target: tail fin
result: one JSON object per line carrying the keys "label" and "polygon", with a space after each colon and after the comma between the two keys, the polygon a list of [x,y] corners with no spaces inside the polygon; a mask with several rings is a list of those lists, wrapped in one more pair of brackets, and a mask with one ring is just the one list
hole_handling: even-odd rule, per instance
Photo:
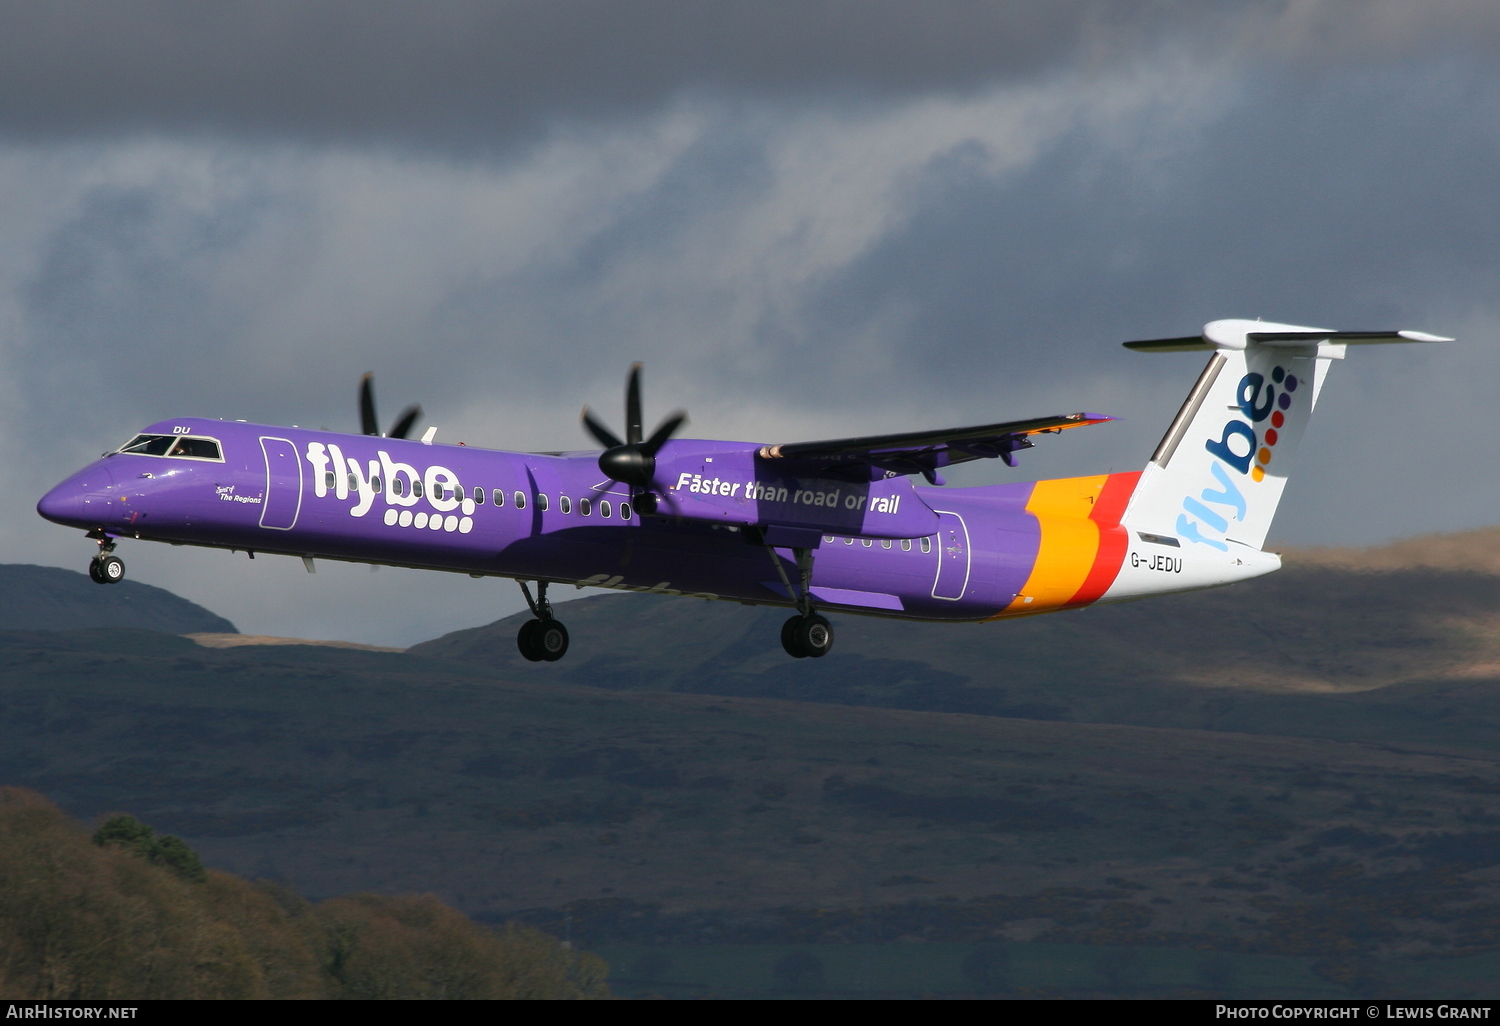
{"label": "tail fin", "polygon": [[1201,337],[1124,343],[1128,348],[1143,352],[1214,351],[1205,369],[1147,465],[1122,520],[1132,530],[1181,539],[1181,543],[1228,551],[1232,542],[1259,550],[1265,541],[1305,429],[1333,361],[1343,359],[1348,344],[1452,341],[1418,332],[1341,332],[1247,320],[1220,320],[1206,325]]}

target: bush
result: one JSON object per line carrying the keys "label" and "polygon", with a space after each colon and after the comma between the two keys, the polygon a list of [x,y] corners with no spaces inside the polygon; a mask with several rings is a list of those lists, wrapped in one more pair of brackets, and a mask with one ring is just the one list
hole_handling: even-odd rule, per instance
{"label": "bush", "polygon": [[512,925],[499,935],[480,927],[432,896],[396,896],[359,895],[328,900],[316,910],[327,936],[328,972],[336,985],[336,996],[357,999],[418,998],[422,999],[587,998],[606,996],[607,966],[596,956],[572,951],[552,937],[532,928]]}
{"label": "bush", "polygon": [[155,836],[152,828],[141,823],[132,816],[122,815],[107,820],[94,835],[94,842],[101,846],[113,845],[144,858],[149,862],[166,867],[184,879],[200,883],[206,880],[206,872],[199,857],[184,841],[173,835]]}
{"label": "bush", "polygon": [[177,837],[161,836],[129,815],[110,818],[93,837],[43,797],[21,788],[0,788],[0,996],[15,1000],[378,997],[582,998],[607,996],[605,964],[595,956],[572,951],[547,934],[520,926],[498,934],[481,928],[434,897],[351,896],[313,906],[287,889],[203,868],[195,853]]}

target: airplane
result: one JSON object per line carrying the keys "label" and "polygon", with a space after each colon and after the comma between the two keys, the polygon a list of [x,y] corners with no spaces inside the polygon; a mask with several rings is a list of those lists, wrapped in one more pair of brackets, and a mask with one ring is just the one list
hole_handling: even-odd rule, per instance
{"label": "airplane", "polygon": [[361,435],[189,417],[159,421],[53,488],[37,504],[41,517],[84,531],[97,545],[89,576],[104,585],[125,577],[116,543],[126,538],[301,557],[310,573],[319,558],[516,579],[532,615],[516,638],[521,655],[534,662],[562,659],[571,640],[548,597],[548,586],[563,584],[788,607],[780,643],[792,658],[822,658],[835,643],[827,612],[947,622],[984,622],[1230,584],[1276,571],[1281,558],[1262,547],[1329,367],[1353,345],[1453,341],[1416,331],[1351,332],[1233,319],[1209,322],[1199,335],[1123,343],[1142,353],[1211,352],[1207,364],[1142,471],[975,487],[943,488],[945,468],[980,459],[1015,460],[1044,435],[1109,422],[1107,415],[1075,413],[961,428],[780,444],[676,438],[687,414],[670,414],[649,436],[642,431],[640,364],[629,370],[623,439],[584,407],[582,424],[603,451],[517,452],[436,443],[435,428],[409,439],[421,408],[411,406],[385,434],[378,430],[370,375],[360,385]]}

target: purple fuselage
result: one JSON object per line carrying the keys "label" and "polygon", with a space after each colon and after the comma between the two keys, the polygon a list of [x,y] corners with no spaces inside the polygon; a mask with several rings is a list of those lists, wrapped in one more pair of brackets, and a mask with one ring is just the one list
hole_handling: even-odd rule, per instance
{"label": "purple fuselage", "polygon": [[791,606],[769,552],[776,551],[793,583],[797,580],[792,547],[816,548],[812,586],[819,605],[869,614],[943,620],[981,620],[1000,614],[1020,592],[1035,562],[1041,528],[1025,507],[1032,484],[965,489],[914,487],[910,478],[882,474],[800,477],[757,455],[758,444],[671,440],[658,455],[656,479],[662,500],[656,516],[640,517],[627,487],[602,476],[593,452],[537,454],[192,418],[160,422],[144,432],[214,440],[220,460],[115,453],[103,458],[56,486],[37,507],[51,521],[119,537]]}

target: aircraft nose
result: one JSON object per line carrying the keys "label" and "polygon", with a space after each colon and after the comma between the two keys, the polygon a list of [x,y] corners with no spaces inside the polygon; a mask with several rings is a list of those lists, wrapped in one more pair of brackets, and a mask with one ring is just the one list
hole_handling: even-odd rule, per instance
{"label": "aircraft nose", "polygon": [[59,524],[78,525],[99,520],[108,492],[112,488],[113,480],[107,469],[99,464],[95,464],[61,482],[42,497],[37,504],[37,511],[44,518]]}

